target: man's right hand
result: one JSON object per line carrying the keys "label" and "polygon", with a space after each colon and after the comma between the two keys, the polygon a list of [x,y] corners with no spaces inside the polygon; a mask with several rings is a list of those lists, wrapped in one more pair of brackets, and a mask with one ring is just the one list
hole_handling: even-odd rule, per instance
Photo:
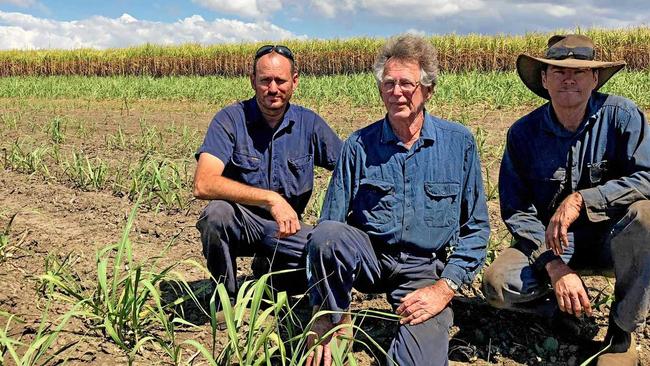
{"label": "man's right hand", "polygon": [[[338,341],[338,337],[352,339],[352,328],[349,326],[343,327],[339,329],[331,335],[324,339],[323,336],[329,332],[335,327],[341,324],[352,324],[350,313],[344,313],[340,322],[336,324],[332,323],[328,314],[319,316],[313,323],[308,336],[307,345],[309,347],[318,344],[318,340],[322,340],[308,356],[305,365],[308,366],[331,366],[333,362],[331,344]],[[316,305],[313,309],[313,316],[319,311]]]}
{"label": "man's right hand", "polygon": [[268,210],[278,225],[278,231],[277,236],[280,238],[291,236],[301,229],[300,222],[296,212],[282,196],[274,192],[273,195],[267,207]]}
{"label": "man's right hand", "polygon": [[585,288],[579,275],[560,259],[555,259],[546,264],[546,269],[549,275],[555,294],[558,304],[560,310],[571,314],[575,314],[576,317],[580,317],[583,311],[590,317],[592,314],[591,305]]}

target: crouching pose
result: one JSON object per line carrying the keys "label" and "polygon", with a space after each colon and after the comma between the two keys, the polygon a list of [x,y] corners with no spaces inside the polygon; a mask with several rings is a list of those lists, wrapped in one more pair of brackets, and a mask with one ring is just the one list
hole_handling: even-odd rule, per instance
{"label": "crouching pose", "polygon": [[534,311],[546,317],[591,314],[592,310],[586,289],[577,271],[585,269],[614,270],[616,279],[615,300],[611,308],[605,343],[611,345],[607,352],[599,357],[598,365],[636,365],[638,361],[632,332],[646,319],[650,297],[650,130],[644,115],[631,100],[596,91],[624,66],[624,62],[602,62],[594,60],[594,45],[589,38],[579,35],[562,35],[550,37],[545,57],[537,58],[521,54],[517,61],[517,70],[524,84],[535,93],[550,101],[517,121],[509,130],[500,173],[499,187],[502,218],[516,241],[514,246],[503,251],[486,271],[484,278],[484,292],[489,302],[496,307]]}
{"label": "crouching pose", "polygon": [[[337,311],[333,316],[321,316],[314,322],[312,342],[321,337],[338,324],[351,321],[349,315],[341,315],[350,307],[352,287],[367,293],[385,293],[394,310],[401,316],[400,325],[390,346],[387,363],[391,365],[444,365],[448,363],[448,332],[453,320],[450,302],[459,286],[470,283],[484,261],[489,233],[488,212],[482,185],[480,164],[473,136],[465,127],[430,115],[425,109],[425,103],[432,95],[436,80],[437,62],[435,49],[423,38],[407,35],[390,39],[380,52],[374,66],[379,91],[387,112],[384,118],[352,134],[345,143],[327,192],[320,221],[311,233],[307,246],[307,269],[314,311],[321,309]],[[342,335],[338,332],[333,338],[324,340],[308,358],[308,365],[331,365],[330,344]]]}
{"label": "crouching pose", "polygon": [[[237,290],[237,273],[236,258],[243,256],[272,259],[271,269],[305,269],[305,246],[311,227],[299,221],[312,192],[315,165],[332,170],[340,152],[342,142],[320,116],[308,109],[288,103],[299,82],[293,53],[284,46],[267,45],[260,48],[255,54],[250,81],[256,97],[228,106],[216,114],[196,155],[198,161],[194,182],[194,194],[197,198],[210,200],[197,223],[208,268],[215,280],[224,283],[232,302]],[[305,273],[292,274],[292,280],[274,282],[273,286],[295,293],[306,292]]]}

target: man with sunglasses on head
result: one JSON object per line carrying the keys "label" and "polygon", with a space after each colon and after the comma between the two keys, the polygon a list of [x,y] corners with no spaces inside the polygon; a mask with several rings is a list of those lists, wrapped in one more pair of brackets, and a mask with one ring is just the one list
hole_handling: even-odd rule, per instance
{"label": "man with sunglasses on head", "polygon": [[[339,155],[342,142],[322,118],[309,109],[288,103],[298,85],[299,79],[293,54],[288,47],[268,44],[258,49],[254,57],[250,82],[255,94],[253,98],[227,106],[216,114],[208,129],[203,143],[195,155],[198,162],[195,174],[193,195],[198,199],[211,200],[202,213],[197,223],[208,268],[216,281],[224,283],[232,302],[237,292],[237,273],[236,258],[242,256],[255,256],[269,261],[272,270],[291,269],[305,269],[304,247],[312,227],[299,221],[313,190],[314,165],[332,170]],[[305,272],[289,274],[290,279],[273,281],[272,286],[294,293],[306,292]]]}
{"label": "man with sunglasses on head", "polygon": [[444,365],[448,363],[449,330],[453,320],[450,302],[461,284],[470,284],[484,261],[489,233],[488,212],[482,184],[479,159],[474,139],[467,127],[429,115],[424,106],[433,93],[437,74],[436,51],[428,40],[410,34],[390,39],[378,54],[374,67],[379,92],[387,112],[384,118],[352,134],[345,143],[327,192],[319,223],[313,230],[307,246],[307,269],[311,291],[310,298],[314,313],[324,310],[334,311],[317,318],[313,324],[310,346],[321,340],[307,360],[307,365],[332,365],[332,337],[325,337],[333,328],[340,325],[333,338],[338,341],[345,337],[347,324],[352,320],[348,312],[353,287],[363,292],[384,293],[401,321],[389,348],[386,362],[390,365]]}
{"label": "man with sunglasses on head", "polygon": [[514,245],[504,250],[484,274],[484,293],[489,303],[496,307],[534,312],[546,317],[555,328],[579,335],[581,330],[575,317],[593,314],[587,290],[578,273],[582,270],[607,272],[613,268],[616,277],[615,300],[611,307],[605,344],[610,346],[598,360],[598,365],[637,365],[638,358],[632,333],[640,324],[644,324],[650,302],[650,132],[644,114],[633,102],[623,97],[596,92],[626,63],[594,61],[594,45],[588,37],[581,35],[557,35],[550,38],[545,57],[518,56],[517,65],[519,76],[528,88],[549,102],[517,121],[509,130],[500,172],[499,187],[502,218],[514,238]]}

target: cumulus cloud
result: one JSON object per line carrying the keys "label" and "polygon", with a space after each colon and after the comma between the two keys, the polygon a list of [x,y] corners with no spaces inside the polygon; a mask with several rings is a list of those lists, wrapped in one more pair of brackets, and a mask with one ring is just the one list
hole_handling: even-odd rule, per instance
{"label": "cumulus cloud", "polygon": [[274,13],[278,11],[282,8],[282,0],[233,0],[229,1],[217,0],[192,0],[194,3],[217,12],[240,16],[246,18],[251,18],[255,19],[268,18]]}
{"label": "cumulus cloud", "polygon": [[414,28],[431,33],[516,33],[520,34],[529,31],[551,31],[557,29],[572,29],[576,27],[621,27],[639,25],[647,25],[650,18],[650,4],[645,0],[621,0],[614,2],[603,0],[467,0],[463,1],[445,0],[311,0],[311,10],[318,16],[340,23],[342,18],[354,17],[356,23],[365,24],[374,24],[389,29],[405,29]]}
{"label": "cumulus cloud", "polygon": [[167,45],[192,42],[206,44],[242,42],[253,42],[265,40],[279,40],[293,38],[305,38],[265,21],[249,23],[236,20],[220,19],[209,21],[198,15],[185,18],[172,23],[156,22],[136,19],[127,13],[116,19],[99,16],[95,16],[87,19],[71,21],[59,21],[35,17],[29,14],[0,12],[0,49],[34,49],[57,48],[65,49],[84,48],[100,48],[123,47],[147,43]]}
{"label": "cumulus cloud", "polygon": [[434,18],[447,16],[470,10],[477,10],[483,8],[486,3],[482,0],[466,0],[461,2],[453,0],[429,0],[425,1],[421,0],[332,0],[328,1],[316,0],[312,0],[311,4],[313,8],[322,15],[329,18],[333,18],[339,15],[353,13],[360,13],[373,15],[388,18],[400,18],[415,19]]}

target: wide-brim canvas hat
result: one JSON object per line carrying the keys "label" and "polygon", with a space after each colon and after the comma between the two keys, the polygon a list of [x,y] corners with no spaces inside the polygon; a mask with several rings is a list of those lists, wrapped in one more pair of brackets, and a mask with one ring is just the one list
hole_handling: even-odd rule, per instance
{"label": "wide-brim canvas hat", "polygon": [[539,96],[546,99],[550,99],[548,92],[543,86],[541,76],[541,71],[548,65],[569,68],[587,68],[599,70],[598,79],[598,83],[594,90],[597,90],[605,84],[614,74],[622,69],[625,65],[624,61],[607,62],[594,60],[595,56],[595,52],[594,45],[590,38],[583,35],[568,34],[570,35],[554,35],[549,39],[546,52],[545,57],[535,57],[524,54],[519,55],[516,64],[517,71],[524,84],[532,91]]}

